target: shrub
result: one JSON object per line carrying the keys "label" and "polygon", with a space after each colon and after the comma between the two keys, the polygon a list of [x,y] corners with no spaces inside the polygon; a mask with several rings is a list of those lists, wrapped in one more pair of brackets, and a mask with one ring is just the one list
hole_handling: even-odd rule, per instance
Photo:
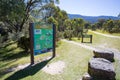
{"label": "shrub", "polygon": [[23,37],[21,37],[18,41],[18,45],[17,43],[18,47],[19,47],[23,49],[24,49],[25,52],[28,52],[30,48],[30,39],[25,37],[24,35]]}

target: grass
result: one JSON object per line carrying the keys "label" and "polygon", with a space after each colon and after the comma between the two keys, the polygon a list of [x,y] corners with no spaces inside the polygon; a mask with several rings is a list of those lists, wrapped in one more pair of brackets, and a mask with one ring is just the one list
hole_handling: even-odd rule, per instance
{"label": "grass", "polygon": [[114,63],[115,70],[116,74],[116,80],[120,80],[120,61],[119,61],[116,59]]}
{"label": "grass", "polygon": [[[105,47],[117,49],[120,51],[120,39],[116,39],[107,37],[97,34],[96,34],[92,32],[88,32],[88,34],[92,34],[93,35],[93,39],[92,44],[88,43],[90,44],[86,43],[82,43],[83,44],[84,44],[95,47],[103,47],[101,46]],[[81,40],[82,39],[78,40],[77,38],[74,38],[71,40],[81,43]],[[84,40],[87,42],[89,42],[89,40],[87,39]]]}
{"label": "grass", "polygon": [[116,36],[120,36],[120,33],[109,33],[105,31],[101,30],[95,30],[98,32],[111,35]]}
{"label": "grass", "polygon": [[[16,72],[14,71],[15,72],[5,73],[5,74],[2,74],[3,72],[0,72],[1,73],[0,80],[4,80],[5,78],[6,80],[13,80],[16,79],[18,80],[21,79],[21,80],[79,80],[85,72],[87,72],[87,65],[88,65],[88,61],[92,57],[93,54],[92,54],[92,51],[90,51],[75,45],[77,45],[69,44],[69,43],[61,42],[61,45],[59,47],[57,47],[57,51],[56,54],[57,54],[57,57],[53,58],[52,60],[44,61],[44,62],[42,62],[32,67],[25,69]],[[62,74],[58,74],[58,75],[51,75],[46,73],[41,70],[45,65],[52,63],[52,62],[55,62],[60,60],[60,61],[64,61],[66,66],[63,73]],[[8,60],[0,60],[1,65],[0,65],[0,71],[2,70],[5,70],[6,68],[13,67],[13,66],[17,66],[17,65],[24,64],[24,63],[29,63],[29,57],[30,57],[28,54],[27,56],[23,56],[16,59],[13,58]],[[4,52],[4,54],[9,54],[11,52],[14,52],[10,54],[17,54],[17,53],[19,54],[19,52],[21,52],[22,50],[18,48],[16,48],[15,50],[12,50],[11,51],[7,53],[7,51],[6,50],[0,50],[0,51],[3,51],[2,53]],[[51,52],[45,54],[39,55],[35,57],[35,60],[37,60],[37,59],[41,59],[41,60],[47,57],[51,56]],[[12,48],[9,47],[15,47],[16,44],[12,44],[12,45],[7,46],[6,48],[3,49],[7,49],[9,50],[12,49]],[[3,57],[0,55],[1,58]],[[19,51],[16,53],[16,51]],[[5,53],[4,51],[6,51]],[[17,49],[18,49],[18,50]],[[1,54],[1,53],[0,53]],[[14,56],[15,57],[15,56]]]}
{"label": "grass", "polygon": [[[4,47],[1,49],[0,50],[0,80],[5,80],[3,79],[10,80],[79,80],[82,76],[83,74],[87,72],[87,68],[89,59],[92,58],[93,54],[92,51],[90,51],[86,49],[80,47],[73,44],[68,43],[64,42],[60,42],[59,44],[60,44],[56,49],[56,57],[50,60],[42,61],[46,58],[50,56],[51,56],[52,53],[50,52],[48,53],[35,56],[35,61],[37,61],[39,60],[44,62],[41,62],[32,67],[28,66],[29,67],[19,71],[16,71],[8,73],[5,72],[7,68],[9,68],[17,66],[22,64],[29,63],[30,61],[30,56],[23,52],[23,50],[19,48],[17,48],[16,43],[13,43]],[[103,36],[95,34],[91,32],[88,33],[93,35],[93,43],[83,43],[84,44],[95,47],[98,46],[105,46],[118,49],[120,50],[120,45],[119,47],[120,41],[120,40],[116,39],[107,38]],[[48,64],[55,62],[57,62],[58,61],[64,61],[66,66],[62,74],[52,75],[46,73],[41,70],[42,68]],[[120,62],[117,60],[115,60],[114,65],[116,73],[116,80],[120,80],[120,70],[119,65],[120,67]],[[76,38],[73,38],[74,41],[79,42],[81,43],[81,41]],[[85,40],[88,41],[88,39]],[[23,55],[24,54],[26,55]]]}
{"label": "grass", "polygon": [[8,43],[6,46],[0,49],[0,78],[5,72],[6,74],[6,69],[14,67],[22,63],[24,63],[24,57],[28,56],[28,55],[24,53],[24,51],[19,48],[18,49],[16,43],[12,43],[11,45],[11,42],[9,46]]}
{"label": "grass", "polygon": [[[120,51],[120,39],[116,39],[110,38],[103,36],[90,32],[88,32],[88,34],[92,34],[93,36],[93,43],[92,44],[90,43],[82,43],[83,44],[94,47],[103,47],[101,46],[105,47],[112,48],[116,49]],[[120,65],[120,60],[119,62],[116,58],[114,64],[113,62],[116,74],[116,80],[120,80],[120,67],[119,69]],[[81,38],[79,41],[77,38],[76,38],[71,39],[76,42],[81,43]],[[89,41],[87,38],[86,41]]]}

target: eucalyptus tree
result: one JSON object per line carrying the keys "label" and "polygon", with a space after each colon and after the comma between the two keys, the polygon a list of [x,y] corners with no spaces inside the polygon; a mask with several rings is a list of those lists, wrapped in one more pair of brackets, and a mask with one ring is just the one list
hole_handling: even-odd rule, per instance
{"label": "eucalyptus tree", "polygon": [[113,26],[114,28],[114,24],[113,20],[108,20],[106,24],[107,24],[106,29],[107,31],[111,33],[112,31]]}
{"label": "eucalyptus tree", "polygon": [[49,3],[49,4],[44,5],[42,9],[40,10],[44,13],[43,20],[48,22],[49,23],[54,23],[56,26],[56,37],[59,41],[59,38],[63,38],[64,33],[65,29],[64,25],[63,25],[65,20],[69,18],[68,17],[66,11],[62,10],[57,6],[53,3]]}
{"label": "eucalyptus tree", "polygon": [[103,28],[104,30],[110,33],[119,33],[120,31],[120,20],[108,20],[106,21],[108,22],[104,23]]}
{"label": "eucalyptus tree", "polygon": [[84,27],[84,23],[85,23],[83,19],[79,18],[75,19],[73,19],[74,32],[74,35],[79,38],[80,38],[81,34],[82,35]]}
{"label": "eucalyptus tree", "polygon": [[[18,40],[18,46],[19,46],[25,50],[26,51],[28,51],[29,47],[29,37],[26,38],[25,33],[21,32],[29,25],[25,26],[24,27],[25,23],[28,23],[28,25],[30,21],[31,22],[30,18],[30,14],[32,11],[37,9],[41,11],[41,10],[44,6],[44,5],[52,3],[54,3],[54,4],[58,2],[58,0],[0,0],[0,21],[4,23],[5,25],[6,23],[7,28],[12,31],[12,32],[14,35],[16,40]],[[20,35],[22,34],[24,35]]]}
{"label": "eucalyptus tree", "polygon": [[102,29],[103,24],[107,21],[104,19],[98,19],[97,25],[96,23],[97,27],[96,25],[97,28],[98,29]]}
{"label": "eucalyptus tree", "polygon": [[72,22],[73,24],[72,20],[68,19],[66,19],[64,23],[65,31],[64,32],[64,36],[65,38],[69,38],[70,41],[73,35],[73,29]]}
{"label": "eucalyptus tree", "polygon": [[24,26],[23,26],[28,19],[29,19],[30,13],[31,11],[37,8],[37,9],[41,9],[44,5],[51,3],[54,3],[59,1],[57,0],[0,0],[0,21],[1,21],[7,24],[9,29],[13,31],[18,32],[18,31],[21,32]]}
{"label": "eucalyptus tree", "polygon": [[50,4],[44,5],[44,6],[41,10],[41,12],[42,10],[45,15],[43,18],[46,22],[47,19],[49,19],[49,17],[53,17],[58,23],[57,28],[58,26],[58,31],[61,31],[59,32],[64,31],[64,27],[63,24],[66,19],[68,19],[68,17],[66,11],[62,10],[57,6],[53,3],[48,3]]}

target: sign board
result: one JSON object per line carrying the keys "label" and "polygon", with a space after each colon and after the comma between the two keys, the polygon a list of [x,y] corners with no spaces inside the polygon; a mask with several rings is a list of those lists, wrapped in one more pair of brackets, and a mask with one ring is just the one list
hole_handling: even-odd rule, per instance
{"label": "sign board", "polygon": [[82,35],[82,39],[81,42],[83,43],[84,38],[89,38],[90,39],[89,43],[92,43],[92,35],[84,34],[86,35]]}
{"label": "sign board", "polygon": [[42,23],[38,22],[39,23],[32,23],[33,37],[33,49],[34,55],[35,55],[47,52],[52,50],[53,48],[53,25],[49,24]]}

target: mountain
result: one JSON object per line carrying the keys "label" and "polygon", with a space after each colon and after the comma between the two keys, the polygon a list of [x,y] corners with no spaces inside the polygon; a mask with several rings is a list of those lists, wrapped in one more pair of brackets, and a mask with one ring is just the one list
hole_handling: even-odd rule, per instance
{"label": "mountain", "polygon": [[77,14],[68,14],[68,17],[71,19],[77,18],[81,18],[85,20],[86,21],[91,22],[89,23],[94,23],[98,21],[98,19],[106,19],[107,21],[107,19],[120,20],[120,18],[113,16],[85,16]]}

